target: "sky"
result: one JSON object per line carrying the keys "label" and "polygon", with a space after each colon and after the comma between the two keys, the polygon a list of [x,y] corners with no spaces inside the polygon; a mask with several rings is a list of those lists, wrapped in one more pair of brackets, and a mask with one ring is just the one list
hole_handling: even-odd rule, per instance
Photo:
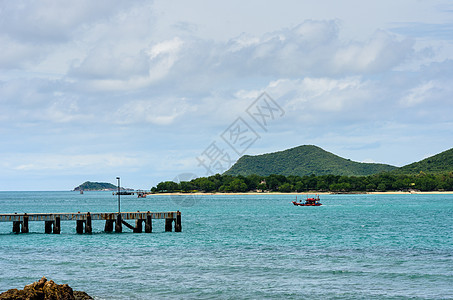
{"label": "sky", "polygon": [[376,162],[402,166],[452,148],[453,134],[453,2],[446,0],[392,0],[370,1],[348,0],[210,1],[192,0],[122,1],[0,0],[0,191],[70,190],[86,181],[108,182],[116,184],[116,176],[121,177],[121,186],[139,189],[149,189],[161,181],[182,180],[224,172],[241,156],[268,153],[308,144],[315,145],[340,156],[359,162]]}

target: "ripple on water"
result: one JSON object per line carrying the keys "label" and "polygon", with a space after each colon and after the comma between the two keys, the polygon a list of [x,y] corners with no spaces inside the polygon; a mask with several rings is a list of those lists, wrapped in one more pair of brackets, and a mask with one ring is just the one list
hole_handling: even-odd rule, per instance
{"label": "ripple on water", "polygon": [[[256,196],[224,196],[204,196],[197,205],[189,208],[177,207],[168,196],[150,196],[146,200],[129,197],[124,202],[124,210],[181,210],[183,217],[183,233],[165,233],[163,221],[154,220],[152,234],[104,234],[102,222],[93,222],[94,233],[90,235],[77,235],[72,222],[62,222],[62,235],[43,235],[43,224],[33,223],[29,234],[10,235],[11,224],[0,222],[0,267],[8,272],[0,273],[0,291],[12,288],[21,288],[44,275],[57,282],[63,282],[78,290],[84,290],[100,299],[120,299],[177,298],[202,299],[222,298],[255,299],[311,299],[364,299],[453,298],[451,286],[453,279],[453,239],[451,231],[453,227],[453,195],[417,195],[413,197],[394,195],[323,195],[323,206],[307,209],[290,205],[293,196],[270,195]],[[0,191],[0,206],[3,212],[26,211],[42,212],[57,211],[116,211],[116,202],[111,193],[87,193],[83,195],[67,192],[12,193]]]}

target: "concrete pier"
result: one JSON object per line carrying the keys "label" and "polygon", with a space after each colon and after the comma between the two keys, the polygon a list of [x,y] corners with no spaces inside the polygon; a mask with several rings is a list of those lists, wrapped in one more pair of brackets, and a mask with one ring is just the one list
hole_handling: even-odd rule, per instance
{"label": "concrete pier", "polygon": [[121,214],[118,214],[116,218],[115,228],[115,232],[119,233],[122,232],[122,219]]}
{"label": "concrete pier", "polygon": [[84,222],[84,220],[76,220],[76,232],[79,234],[83,234]]}
{"label": "concrete pier", "polygon": [[142,224],[144,220],[142,219],[137,219],[135,222],[135,228],[133,230],[134,233],[142,233]]}
{"label": "concrete pier", "polygon": [[[178,211],[174,212],[138,212],[110,213],[92,213],[88,212],[84,213],[56,213],[48,214],[44,213],[4,214],[0,214],[0,222],[12,222],[12,232],[17,234],[29,232],[29,221],[44,221],[44,232],[50,234],[61,234],[61,221],[76,221],[76,231],[79,235],[85,233],[92,234],[92,220],[105,220],[104,232],[112,232],[114,228],[116,233],[122,232],[124,225],[135,233],[143,233],[143,223],[145,233],[151,233],[153,228],[152,219],[165,219],[165,231],[171,232],[173,228],[173,222],[175,223],[174,228],[174,232],[181,232],[181,212]],[[127,223],[126,220],[136,220],[134,225]]]}
{"label": "concrete pier", "polygon": [[181,232],[182,230],[182,225],[181,214],[179,214],[181,213],[177,214],[175,221],[175,232]]}
{"label": "concrete pier", "polygon": [[45,233],[48,234],[52,233],[52,228],[54,224],[54,221],[45,221]]}
{"label": "concrete pier", "polygon": [[167,232],[171,231],[170,232],[172,231],[172,227],[173,219],[167,218],[165,220],[165,231]]}
{"label": "concrete pier", "polygon": [[112,232],[113,230],[114,225],[115,221],[113,220],[106,220],[105,225],[104,231],[107,232]]}
{"label": "concrete pier", "polygon": [[16,233],[20,233],[20,227],[22,222],[18,221],[13,221],[13,232]]}
{"label": "concrete pier", "polygon": [[151,233],[152,231],[152,218],[149,214],[146,219],[145,226],[145,233]]}
{"label": "concrete pier", "polygon": [[24,233],[28,233],[29,232],[28,225],[29,218],[25,213],[23,218],[22,225],[22,231],[20,232]]}

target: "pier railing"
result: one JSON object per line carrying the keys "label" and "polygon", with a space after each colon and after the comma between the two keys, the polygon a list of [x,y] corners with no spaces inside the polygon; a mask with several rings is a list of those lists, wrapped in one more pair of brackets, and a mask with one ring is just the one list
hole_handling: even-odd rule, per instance
{"label": "pier railing", "polygon": [[[143,231],[143,224],[146,233],[152,233],[152,219],[165,219],[165,231],[172,231],[174,221],[175,232],[181,232],[181,212],[177,211],[167,212],[149,212],[138,211],[136,212],[107,213],[92,213],[88,212],[68,213],[24,213],[20,214],[16,213],[4,214],[0,214],[0,222],[13,222],[13,233],[29,233],[29,221],[45,221],[45,233],[50,233],[59,234],[61,231],[60,221],[76,221],[76,232],[80,234],[83,233],[92,233],[92,220],[105,220],[104,232],[112,232],[114,228],[116,232],[122,232],[122,224],[133,230],[133,232],[139,233]],[[135,220],[135,226],[128,223],[124,220]]]}

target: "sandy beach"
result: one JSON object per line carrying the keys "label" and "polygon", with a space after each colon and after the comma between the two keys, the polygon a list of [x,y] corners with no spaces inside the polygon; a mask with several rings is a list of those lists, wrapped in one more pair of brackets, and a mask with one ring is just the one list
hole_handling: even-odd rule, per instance
{"label": "sandy beach", "polygon": [[199,195],[203,196],[212,195],[315,195],[313,194],[320,195],[335,195],[342,194],[347,195],[362,194],[385,195],[389,195],[396,194],[394,195],[415,194],[423,194],[427,195],[444,194],[453,194],[453,191],[437,191],[423,192],[419,191],[415,192],[391,191],[383,192],[358,192],[346,193],[342,193],[320,192],[313,191],[309,192],[302,192],[298,193],[294,192],[289,193],[275,192],[256,192],[234,193],[203,193],[199,192],[193,193],[158,193],[153,195],[180,195],[184,196],[191,195]]}
{"label": "sandy beach", "polygon": [[366,194],[377,194],[375,195],[384,194],[423,194],[427,195],[442,194],[453,194],[453,191],[439,191],[421,192],[408,192],[396,191],[393,191],[389,192],[370,192]]}

